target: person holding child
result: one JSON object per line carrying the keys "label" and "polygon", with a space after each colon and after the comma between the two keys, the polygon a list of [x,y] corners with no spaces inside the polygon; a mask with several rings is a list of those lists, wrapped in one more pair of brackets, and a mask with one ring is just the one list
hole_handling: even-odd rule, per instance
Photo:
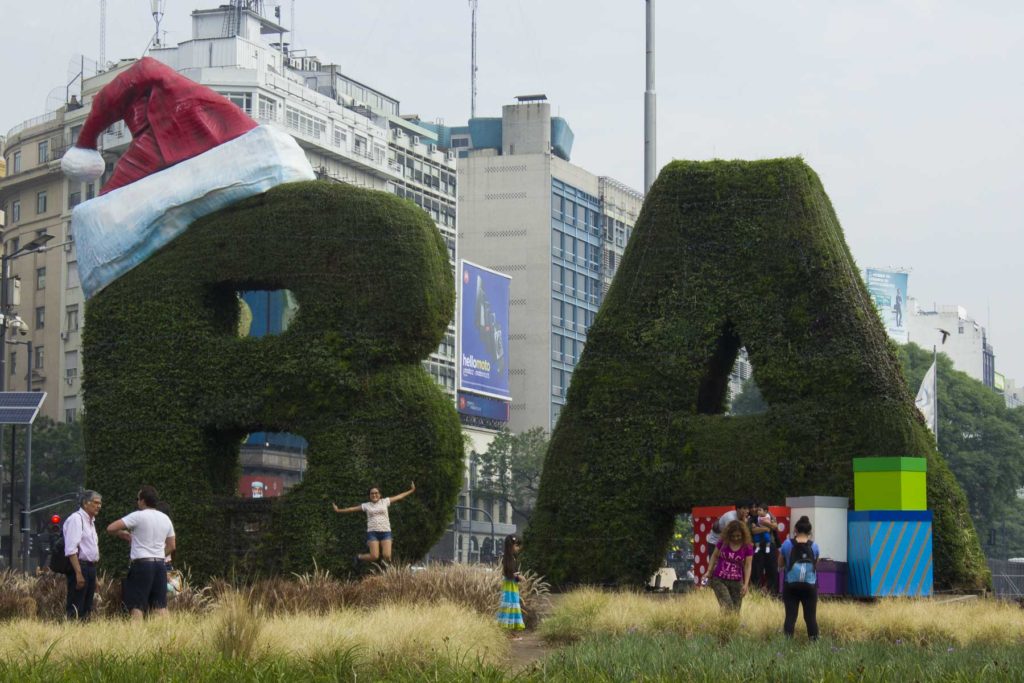
{"label": "person holding child", "polygon": [[708,572],[712,577],[709,584],[724,611],[740,611],[743,598],[748,592],[752,569],[753,546],[749,528],[745,522],[735,519],[726,526],[717,544],[710,560]]}
{"label": "person holding child", "polygon": [[511,631],[520,631],[525,629],[519,586],[522,577],[519,572],[518,561],[518,555],[521,548],[521,543],[517,535],[508,535],[504,542],[504,551],[502,559],[502,566],[503,578],[501,592],[501,600],[497,616],[498,626]]}

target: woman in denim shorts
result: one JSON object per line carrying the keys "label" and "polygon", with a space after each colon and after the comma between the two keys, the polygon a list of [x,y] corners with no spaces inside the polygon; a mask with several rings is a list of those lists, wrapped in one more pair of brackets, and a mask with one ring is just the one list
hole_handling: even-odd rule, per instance
{"label": "woman in denim shorts", "polygon": [[333,508],[336,513],[349,513],[363,511],[367,513],[367,540],[368,552],[356,555],[353,561],[354,566],[358,566],[359,562],[376,562],[380,557],[385,562],[390,562],[392,547],[392,535],[388,511],[390,504],[399,501],[416,491],[414,481],[409,490],[393,496],[382,498],[379,488],[375,486],[369,489],[369,501],[356,506],[345,508],[339,508],[336,503],[332,503]]}

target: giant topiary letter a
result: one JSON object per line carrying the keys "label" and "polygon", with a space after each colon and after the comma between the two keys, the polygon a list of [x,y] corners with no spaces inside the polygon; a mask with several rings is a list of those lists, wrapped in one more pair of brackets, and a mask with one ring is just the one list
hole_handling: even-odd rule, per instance
{"label": "giant topiary letter a", "polygon": [[[378,485],[385,493],[402,491],[415,479],[418,492],[391,510],[398,554],[417,559],[437,540],[448,523],[462,477],[462,439],[453,406],[419,364],[442,340],[454,308],[454,284],[445,244],[428,216],[411,203],[388,194],[321,182],[285,184],[197,221],[173,243],[99,293],[88,303],[85,335],[87,480],[105,496],[105,515],[120,515],[132,509],[139,484],[153,482],[172,506],[180,559],[200,575],[227,572],[238,535],[263,537],[250,569],[299,571],[318,566],[341,571],[364,546],[365,520],[361,515],[337,515],[329,509],[332,500],[348,506],[365,500],[368,487]],[[237,488],[239,445],[246,432],[287,430],[309,441],[305,479],[280,500],[233,504],[234,514],[250,517],[239,525],[223,510]],[[238,337],[238,290],[292,290],[299,312],[285,333],[256,339]],[[126,557],[126,544],[113,540],[105,548],[105,557]],[[253,512],[272,504],[269,519]]]}
{"label": "giant topiary letter a", "polygon": [[[852,489],[851,459],[857,456],[919,456],[928,458],[928,498],[935,515],[936,582],[945,586],[978,587],[987,581],[984,563],[963,494],[935,447],[907,388],[895,356],[846,245],[835,214],[817,176],[799,158],[756,162],[674,162],[664,169],[649,194],[616,278],[591,330],[548,451],[536,510],[524,543],[532,564],[555,582],[641,583],[654,572],[669,542],[675,515],[695,505],[729,503],[740,497],[779,501],[786,495],[849,495]],[[747,349],[769,411],[759,416],[723,416],[728,375],[741,345]]]}

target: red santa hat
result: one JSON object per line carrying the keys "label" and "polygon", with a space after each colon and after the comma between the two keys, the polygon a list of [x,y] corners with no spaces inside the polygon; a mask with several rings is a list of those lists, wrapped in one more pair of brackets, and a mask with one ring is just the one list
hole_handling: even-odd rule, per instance
{"label": "red santa hat", "polygon": [[270,126],[260,126],[225,97],[176,73],[173,69],[153,59],[144,57],[105,86],[94,98],[76,144],[61,160],[64,173],[83,182],[101,177],[106,165],[96,148],[99,137],[111,124],[123,119],[133,138],[98,197],[75,206],[72,218],[82,287],[88,298],[165,246],[198,218],[283,183],[316,178],[304,153],[291,136]]}
{"label": "red santa hat", "polygon": [[242,110],[221,95],[184,77],[157,60],[147,57],[141,59],[107,85],[94,97],[91,108],[75,145],[62,159],[62,168],[67,175],[78,180],[94,180],[102,175],[105,165],[97,149],[97,142],[103,130],[123,119],[132,136],[132,143],[119,161],[111,178],[101,190],[102,194],[195,156],[245,133],[257,126]]}

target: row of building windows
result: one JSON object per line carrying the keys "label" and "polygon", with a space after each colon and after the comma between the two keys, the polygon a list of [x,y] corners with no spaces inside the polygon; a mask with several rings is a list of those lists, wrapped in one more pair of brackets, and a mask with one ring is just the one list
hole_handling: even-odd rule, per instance
{"label": "row of building windows", "polygon": [[600,303],[603,292],[599,279],[578,272],[574,269],[556,264],[552,264],[552,273],[551,277],[552,291],[576,298],[586,303],[596,306]]}
{"label": "row of building windows", "polygon": [[[48,194],[45,190],[37,193],[36,198],[36,215],[46,214],[48,207]],[[12,200],[10,207],[10,219],[12,224],[20,222],[22,218],[21,200]]]}
{"label": "row of building windows", "polygon": [[[37,143],[37,162],[39,165],[44,164],[50,161],[51,157],[50,140],[45,140]],[[11,174],[19,173],[23,170],[22,151],[18,150],[12,153],[8,159],[9,170]]]}
{"label": "row of building windows", "polygon": [[411,200],[430,215],[435,223],[454,228],[456,224],[456,209],[454,205],[434,198],[415,188],[396,184],[392,184],[392,190],[397,196]]}
{"label": "row of building windows", "polygon": [[584,339],[580,339],[573,336],[555,333],[552,333],[552,360],[562,363],[569,366],[574,366],[582,353],[585,343]]}
{"label": "row of building windows", "polygon": [[456,175],[444,169],[437,165],[406,153],[395,152],[394,159],[396,166],[402,170],[403,177],[426,186],[433,188],[443,194],[455,196],[457,186]]}
{"label": "row of building windows", "polygon": [[552,232],[552,253],[553,257],[561,259],[568,263],[575,263],[595,272],[599,271],[601,264],[601,246],[573,236],[555,228]]}
{"label": "row of building windows", "polygon": [[596,310],[590,307],[577,305],[572,302],[552,298],[552,324],[566,330],[579,332],[585,335],[591,326],[596,315]]}

